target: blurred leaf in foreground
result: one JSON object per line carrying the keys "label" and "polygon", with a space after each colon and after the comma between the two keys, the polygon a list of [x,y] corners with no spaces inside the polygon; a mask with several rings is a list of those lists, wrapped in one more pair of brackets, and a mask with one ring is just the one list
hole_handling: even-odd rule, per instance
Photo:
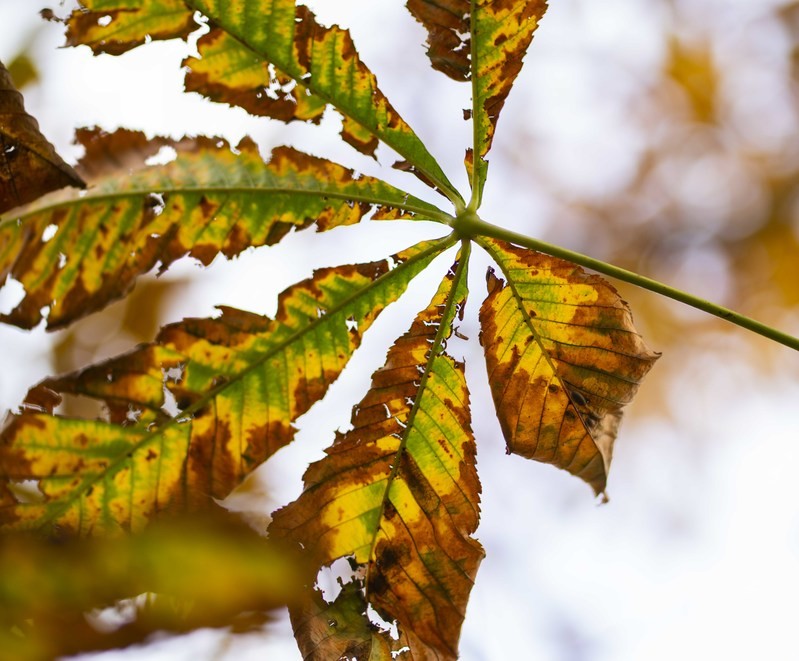
{"label": "blurred leaf in foreground", "polygon": [[[220,511],[213,517],[172,519],[156,524],[140,535],[88,540],[67,539],[53,542],[26,535],[7,535],[0,546],[0,646],[3,658],[23,659],[46,658],[92,650],[122,647],[141,641],[157,630],[187,631],[202,627],[233,626],[237,629],[263,623],[268,617],[267,611],[291,602],[296,590],[298,567],[264,538],[226,512]],[[124,623],[115,628],[106,618],[85,616],[95,608],[114,607]]]}

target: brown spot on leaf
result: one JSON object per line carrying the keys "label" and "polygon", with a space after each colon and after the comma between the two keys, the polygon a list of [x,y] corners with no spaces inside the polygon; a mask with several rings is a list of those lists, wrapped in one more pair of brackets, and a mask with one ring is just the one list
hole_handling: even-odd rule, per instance
{"label": "brown spot on leaf", "polygon": [[397,511],[390,499],[385,502],[383,509],[383,515],[386,519],[390,521],[397,515]]}
{"label": "brown spot on leaf", "polygon": [[572,401],[579,407],[584,407],[587,405],[587,401],[585,397],[580,392],[575,390],[572,390],[567,392]]}
{"label": "brown spot on leaf", "polygon": [[201,212],[205,218],[212,218],[215,212],[219,205],[210,201],[206,195],[202,195],[200,198],[199,205]]}
{"label": "brown spot on leaf", "polygon": [[[189,509],[207,508],[211,498],[225,498],[237,484],[241,477],[238,458],[232,455],[228,446],[232,436],[228,422],[215,416],[208,432],[202,434],[192,433],[185,470],[187,471],[184,491],[182,495],[183,501]],[[211,416],[216,407],[210,407],[206,416]]]}
{"label": "brown spot on leaf", "polygon": [[378,551],[376,561],[378,566],[384,571],[388,571],[398,563],[399,557],[396,551],[390,546],[382,544]]}
{"label": "brown spot on leaf", "polygon": [[379,569],[375,569],[369,573],[367,584],[367,593],[374,597],[379,597],[385,594],[389,589],[389,582],[384,574]]}
{"label": "brown spot on leaf", "polygon": [[292,441],[296,431],[287,421],[272,421],[267,424],[251,428],[247,434],[246,456],[250,465],[258,465],[270,457],[278,450]]}
{"label": "brown spot on leaf", "polygon": [[451,457],[453,455],[451,447],[447,440],[443,438],[437,438],[437,442],[444,452]]}

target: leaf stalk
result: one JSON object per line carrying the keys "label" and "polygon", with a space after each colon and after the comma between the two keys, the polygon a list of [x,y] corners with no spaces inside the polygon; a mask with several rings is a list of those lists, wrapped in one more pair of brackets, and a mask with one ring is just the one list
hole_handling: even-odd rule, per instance
{"label": "leaf stalk", "polygon": [[568,249],[558,246],[500,227],[482,220],[475,213],[467,211],[458,215],[452,227],[462,237],[479,241],[481,236],[493,238],[509,242],[556,257],[571,261],[579,265],[615,279],[620,280],[685,304],[700,310],[760,335],[799,352],[799,338],[793,336],[732,310],[650,278]]}

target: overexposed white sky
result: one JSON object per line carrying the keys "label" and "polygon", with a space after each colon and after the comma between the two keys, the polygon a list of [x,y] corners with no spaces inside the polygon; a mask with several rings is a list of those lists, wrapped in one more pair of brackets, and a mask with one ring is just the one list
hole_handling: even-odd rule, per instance
{"label": "overexposed white sky", "polygon": [[[794,496],[799,447],[799,354],[785,348],[778,356],[779,369],[765,376],[750,360],[767,345],[744,331],[721,334],[705,355],[694,353],[679,379],[666,385],[662,416],[629,407],[616,447],[606,506],[596,505],[587,486],[559,470],[506,455],[490,402],[474,317],[484,294],[485,261],[478,255],[472,266],[470,315],[461,330],[472,342],[449,344],[466,355],[483,492],[481,526],[477,534],[487,551],[471,600],[460,644],[463,660],[620,661],[688,659],[794,659],[794,625],[799,606],[799,503]],[[536,132],[552,177],[572,180],[576,189],[591,192],[613,187],[630,172],[637,139],[625,121],[624,107],[635,94],[637,80],[658,74],[669,16],[645,0],[553,0],[500,120],[482,209],[487,220],[544,237],[552,230],[566,237],[546,188],[518,169],[503,166],[502,154],[511,153],[516,130]],[[184,43],[154,43],[118,58],[92,56],[87,49],[56,49],[63,42],[60,26],[39,21],[37,1],[0,0],[0,60],[9,60],[38,27],[34,50],[42,66],[43,82],[26,90],[26,106],[67,159],[78,157],[70,137],[77,126],[139,128],[151,134],[218,133],[234,142],[250,133],[265,151],[284,142],[382,177],[436,202],[420,183],[390,169],[392,154],[381,148],[378,164],[339,142],[332,113],[320,127],[282,125],[181,93]],[[363,58],[375,71],[385,93],[431,148],[457,186],[465,192],[462,158],[469,139],[469,126],[460,119],[469,91],[428,68],[422,45],[424,34],[400,3],[311,2],[323,20],[351,27]],[[375,224],[318,235],[296,235],[277,247],[251,251],[231,263],[218,260],[207,272],[188,262],[175,265],[166,277],[192,277],[190,290],[163,321],[209,313],[219,303],[271,314],[277,293],[318,266],[379,258],[420,238],[441,235],[439,226],[407,223],[395,228]],[[326,398],[301,419],[297,440],[271,460],[263,476],[273,505],[285,502],[299,494],[302,469],[331,442],[334,429],[348,424],[350,406],[362,396],[390,341],[404,330],[435,289],[435,275],[414,283],[408,297],[382,315],[348,369]],[[205,631],[102,657],[131,659],[300,658],[285,621],[270,635],[231,638]],[[47,348],[54,335],[0,327],[0,414],[17,406],[29,386],[51,373]],[[692,9],[698,24],[720,22],[732,49],[753,14],[777,3],[746,0],[702,0]],[[657,390],[665,377],[657,364],[642,388]],[[799,331],[799,313],[785,316],[786,330]],[[724,292],[712,279],[702,284],[705,295]],[[9,305],[14,293],[0,291],[0,310]],[[450,262],[437,262],[439,277]]]}

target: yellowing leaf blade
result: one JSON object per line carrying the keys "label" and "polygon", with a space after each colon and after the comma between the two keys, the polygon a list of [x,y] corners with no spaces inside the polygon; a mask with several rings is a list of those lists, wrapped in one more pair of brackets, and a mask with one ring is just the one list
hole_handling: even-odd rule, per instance
{"label": "yellowing leaf blade", "polygon": [[634,327],[629,309],[613,287],[599,276],[586,274],[582,269],[569,262],[493,240],[481,239],[480,243],[488,250],[508,279],[506,283],[489,272],[489,294],[480,310],[481,342],[484,347],[493,399],[509,452],[556,465],[587,481],[597,493],[604,492],[622,408],[633,399],[640,383],[659,355],[648,349]]}
{"label": "yellowing leaf blade", "polygon": [[327,102],[269,65],[268,61],[257,55],[227,32],[218,28],[214,28],[199,39],[197,46],[200,58],[189,57],[184,63],[187,68],[185,83],[186,91],[197,92],[215,101],[241,107],[251,114],[270,117],[287,122],[297,120],[318,123],[327,107]]}
{"label": "yellowing leaf blade", "polygon": [[[275,319],[227,308],[215,319],[190,319],[164,327],[156,343],[75,374],[45,381],[29,393],[27,404],[0,435],[0,485],[10,486],[21,480],[37,480],[36,498],[15,498],[0,506],[0,525],[7,529],[63,530],[83,535],[141,528],[154,516],[166,509],[192,510],[207,507],[212,498],[224,498],[254,469],[294,437],[293,422],[323,396],[361,342],[360,338],[381,311],[403,293],[411,279],[452,242],[424,242],[382,262],[317,270],[314,277],[291,287],[281,295]],[[63,394],[82,395],[105,405],[108,419],[84,420],[51,415]]]}
{"label": "yellowing leaf blade", "polygon": [[180,0],[82,0],[80,9],[74,11],[67,20],[67,45],[88,45],[94,53],[121,54],[151,39],[185,38],[198,27],[193,18],[193,12]]}
{"label": "yellowing leaf blade", "polygon": [[480,201],[487,170],[486,154],[490,150],[499,114],[522,66],[523,58],[547,6],[547,0],[409,0],[407,6],[411,13],[428,31],[428,55],[434,68],[459,81],[472,80],[472,107],[470,115],[474,125],[474,147],[467,151],[465,163],[469,174],[476,201]]}
{"label": "yellowing leaf blade", "polygon": [[413,658],[456,658],[459,633],[471,585],[484,551],[471,535],[478,525],[480,487],[475,464],[475,447],[469,420],[469,406],[463,366],[445,353],[443,346],[466,299],[466,254],[450,272],[428,308],[419,314],[408,332],[390,349],[385,366],[373,374],[372,387],[353,414],[353,429],[335,441],[324,459],[311,465],[305,476],[306,489],[296,502],[275,513],[270,531],[304,546],[315,564],[326,565],[340,557],[352,556],[364,568],[367,601],[389,620],[397,620],[401,629],[419,638],[411,652]]}
{"label": "yellowing leaf blade", "polygon": [[487,171],[486,153],[490,150],[499,114],[522,66],[524,57],[547,6],[547,0],[472,0],[471,16],[472,102],[472,120],[474,124],[474,150],[467,152],[465,163],[472,182],[472,187],[479,201]]}
{"label": "yellowing leaf blade", "polygon": [[[284,147],[275,149],[266,164],[251,141],[243,141],[234,153],[222,140],[200,139],[144,141],[141,134],[123,131],[107,137],[97,133],[82,134],[90,156],[81,165],[96,183],[84,196],[68,195],[47,198],[16,213],[0,217],[0,275],[10,274],[25,287],[25,296],[15,309],[0,319],[27,329],[40,323],[43,308],[49,308],[48,327],[59,328],[127,293],[140,275],[159,265],[162,271],[177,259],[189,254],[207,265],[220,253],[229,258],[249,247],[276,244],[286,233],[313,225],[319,231],[356,223],[375,208],[376,217],[409,218],[419,213],[428,218],[441,213],[436,208],[372,177],[360,176],[337,164]],[[178,151],[175,160],[165,165],[145,167],[143,161],[161,146],[168,146]]]}

